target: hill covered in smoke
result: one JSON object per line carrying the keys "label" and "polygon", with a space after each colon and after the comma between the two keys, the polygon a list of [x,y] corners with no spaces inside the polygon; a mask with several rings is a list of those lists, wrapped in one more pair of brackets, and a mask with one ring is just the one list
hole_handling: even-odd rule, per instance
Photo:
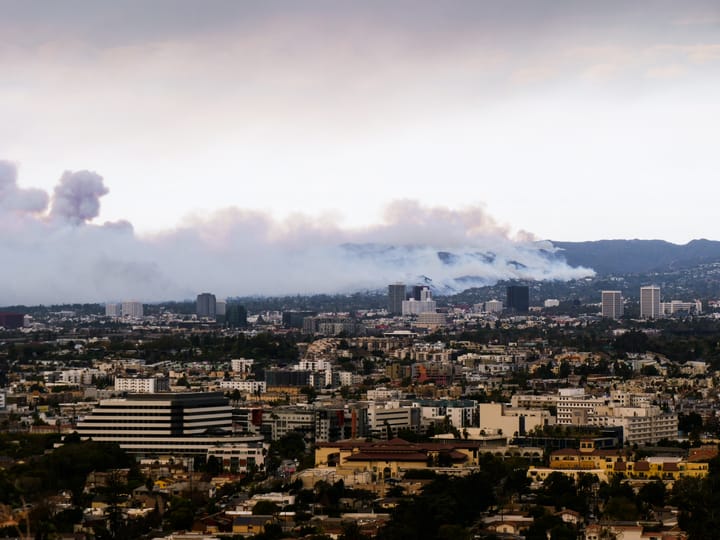
{"label": "hill covered in smoke", "polygon": [[549,242],[539,242],[527,234],[513,235],[478,206],[459,211],[437,207],[426,207],[412,200],[395,201],[387,206],[383,223],[362,229],[345,229],[326,219],[317,219],[299,214],[280,221],[263,212],[232,207],[217,211],[207,219],[187,218],[175,228],[152,235],[138,235],[128,221],[97,223],[101,198],[110,192],[101,176],[91,171],[65,171],[51,194],[39,189],[19,188],[15,164],[0,160],[0,216],[4,225],[0,230],[0,305],[63,302],[107,301],[133,298],[147,301],[193,297],[200,290],[210,290],[220,296],[331,293],[383,288],[390,282],[428,283],[439,293],[456,292],[472,286],[489,285],[503,279],[568,280],[593,274],[591,269],[569,266]]}

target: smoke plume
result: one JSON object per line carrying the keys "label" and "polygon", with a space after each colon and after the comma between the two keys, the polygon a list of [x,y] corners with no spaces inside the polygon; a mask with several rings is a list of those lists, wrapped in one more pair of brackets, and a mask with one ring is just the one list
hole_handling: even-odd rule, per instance
{"label": "smoke plume", "polygon": [[202,290],[210,290],[219,296],[349,292],[366,289],[380,289],[395,281],[430,283],[437,292],[451,292],[508,278],[566,280],[593,274],[590,269],[569,267],[548,242],[538,242],[525,232],[512,236],[508,228],[498,223],[480,206],[459,210],[424,206],[413,200],[394,201],[387,208],[383,223],[363,229],[347,230],[332,221],[297,215],[280,221],[263,212],[231,208],[220,210],[207,219],[187,218],[179,227],[150,236],[139,236],[128,221],[96,224],[92,220],[99,215],[101,198],[109,192],[100,175],[90,171],[65,172],[54,191],[48,211],[49,194],[37,189],[20,189],[17,184],[17,169],[13,163],[0,161],[0,218],[9,225],[0,229],[0,305],[69,302],[115,301],[132,298],[147,301],[190,298]]}

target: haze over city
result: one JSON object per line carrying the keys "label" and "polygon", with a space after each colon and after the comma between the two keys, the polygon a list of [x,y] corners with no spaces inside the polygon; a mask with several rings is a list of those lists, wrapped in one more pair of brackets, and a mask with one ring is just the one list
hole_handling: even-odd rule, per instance
{"label": "haze over city", "polygon": [[[591,240],[605,238],[658,238],[680,243],[719,236],[706,217],[713,214],[720,104],[717,97],[720,9],[712,2],[559,3],[542,1],[490,2],[236,3],[157,2],[77,3],[3,2],[0,23],[0,212],[6,224],[0,235],[2,266],[2,303],[188,298],[204,288],[228,295],[350,291],[429,275],[435,283],[449,284],[459,276],[474,275],[487,282],[503,278],[568,279],[592,274],[592,269],[573,268],[546,254],[553,249],[544,240]],[[438,250],[459,256],[451,267],[437,260]],[[476,253],[493,255],[479,264]]]}

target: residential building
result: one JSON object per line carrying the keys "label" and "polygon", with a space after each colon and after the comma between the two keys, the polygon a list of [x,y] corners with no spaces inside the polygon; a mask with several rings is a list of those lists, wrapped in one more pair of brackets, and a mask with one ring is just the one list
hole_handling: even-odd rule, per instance
{"label": "residential building", "polygon": [[105,306],[105,316],[110,317],[121,317],[121,304],[115,303],[107,303]]}
{"label": "residential building", "polygon": [[656,286],[645,286],[640,289],[640,318],[651,319],[658,318],[664,316],[660,309],[660,288]]}
{"label": "residential building", "polygon": [[501,313],[503,309],[503,305],[502,301],[496,300],[490,300],[484,303],[484,311],[487,313]]}
{"label": "residential building", "polygon": [[135,319],[141,319],[144,314],[143,305],[141,302],[133,301],[127,301],[122,303],[121,312],[122,317],[130,318]]}
{"label": "residential building", "polygon": [[170,388],[169,379],[165,377],[153,377],[149,378],[135,377],[130,377],[126,378],[120,377],[116,377],[114,383],[115,391],[120,392],[150,394],[161,392],[169,392]]}
{"label": "residential building", "polygon": [[618,319],[622,317],[624,311],[623,300],[621,291],[613,290],[603,290],[601,293],[601,311],[602,317],[614,319]]}

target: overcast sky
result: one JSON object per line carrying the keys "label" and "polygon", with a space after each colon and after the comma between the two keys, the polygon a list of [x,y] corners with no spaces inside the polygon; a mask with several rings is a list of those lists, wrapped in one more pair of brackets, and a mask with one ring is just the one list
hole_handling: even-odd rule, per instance
{"label": "overcast sky", "polygon": [[[720,238],[716,215],[720,155],[720,5],[715,1],[561,1],[557,0],[455,1],[192,1],[0,0],[0,158],[15,164],[16,189],[50,198],[64,175],[90,170],[103,178],[94,188],[100,206],[74,223],[129,222],[137,239],[148,241],[191,227],[204,227],[235,212],[252,212],[277,226],[300,219],[355,234],[388,224],[388,208],[400,201],[453,212],[481,211],[511,239],[590,240],[608,238],[657,238],[683,243],[695,238]],[[50,205],[30,209],[44,223],[63,213]]]}

